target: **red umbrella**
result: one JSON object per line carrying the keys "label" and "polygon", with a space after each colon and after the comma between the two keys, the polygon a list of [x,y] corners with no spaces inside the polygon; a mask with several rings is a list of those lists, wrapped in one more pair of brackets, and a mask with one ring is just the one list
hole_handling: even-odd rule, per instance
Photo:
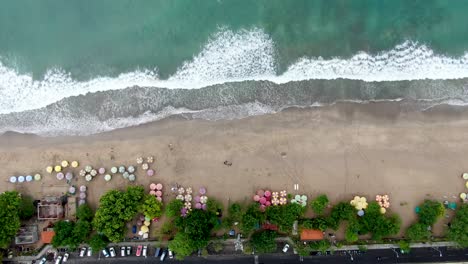
{"label": "red umbrella", "polygon": [[265,196],[264,195],[264,190],[260,189],[258,190],[257,191],[257,195],[261,197]]}
{"label": "red umbrella", "polygon": [[260,204],[264,205],[266,202],[266,198],[265,197],[261,197],[259,201],[260,203]]}
{"label": "red umbrella", "polygon": [[258,202],[260,200],[260,196],[258,195],[254,195],[253,198],[253,200]]}
{"label": "red umbrella", "polygon": [[156,191],[156,196],[161,197],[162,195],[162,191],[158,191],[160,190]]}

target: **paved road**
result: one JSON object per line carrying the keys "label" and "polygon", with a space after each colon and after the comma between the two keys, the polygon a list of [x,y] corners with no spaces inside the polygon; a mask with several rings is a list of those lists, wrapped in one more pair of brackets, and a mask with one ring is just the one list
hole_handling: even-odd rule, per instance
{"label": "paved road", "polygon": [[[397,248],[396,252],[388,249],[382,250],[369,250],[363,253],[356,251],[347,252],[341,251],[336,251],[333,255],[321,256],[320,255],[304,257],[301,263],[300,257],[296,255],[283,255],[279,254],[258,256],[258,264],[280,264],[323,263],[395,263],[442,262],[447,262],[468,261],[468,249],[463,250],[440,248],[440,252],[435,249],[429,248],[412,249],[410,254],[402,255]],[[254,264],[255,262],[254,256],[239,255],[235,258],[232,256],[211,256],[207,258],[195,257],[186,258],[183,262],[165,258],[167,263],[199,263]],[[99,261],[97,256],[80,258],[72,256],[68,263],[139,263],[151,263],[160,262],[158,258],[152,257],[117,257],[110,259],[101,258]],[[155,253],[153,249],[150,253]]]}

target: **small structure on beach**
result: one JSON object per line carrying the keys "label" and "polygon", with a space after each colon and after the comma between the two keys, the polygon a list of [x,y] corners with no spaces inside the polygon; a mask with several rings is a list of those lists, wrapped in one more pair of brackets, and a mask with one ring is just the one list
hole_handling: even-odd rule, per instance
{"label": "small structure on beach", "polygon": [[54,233],[53,228],[46,228],[46,230],[42,231],[41,236],[41,242],[45,244],[51,244],[52,242],[53,237],[55,236],[55,231]]}
{"label": "small structure on beach", "polygon": [[15,244],[18,245],[32,244],[37,242],[38,240],[38,226],[36,225],[28,225],[20,228],[15,238]]}
{"label": "small structure on beach", "polygon": [[38,220],[54,220],[58,219],[63,218],[64,214],[64,210],[61,199],[60,197],[52,196],[47,196],[42,199],[38,204],[37,209],[38,216]]}
{"label": "small structure on beach", "polygon": [[314,229],[303,229],[301,232],[300,237],[301,241],[313,241],[322,240],[324,239],[324,235],[323,231]]}

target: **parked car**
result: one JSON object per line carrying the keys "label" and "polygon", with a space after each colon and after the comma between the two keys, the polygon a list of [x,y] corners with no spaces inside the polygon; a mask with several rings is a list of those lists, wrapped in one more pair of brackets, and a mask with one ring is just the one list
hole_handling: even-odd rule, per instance
{"label": "parked car", "polygon": [[46,257],[44,257],[40,260],[39,264],[45,264],[47,261]]}
{"label": "parked car", "polygon": [[132,251],[132,247],[131,246],[127,246],[126,250],[126,254],[127,256],[131,256]]}
{"label": "parked car", "polygon": [[93,248],[89,247],[87,252],[87,256],[90,257],[92,256],[92,249]]}
{"label": "parked car", "polygon": [[60,264],[62,260],[63,257],[60,255],[59,255],[56,260],[55,263],[56,264]]}
{"label": "parked car", "polygon": [[143,257],[147,257],[147,245],[146,245],[144,246],[143,247],[143,252],[142,253]]}
{"label": "parked car", "polygon": [[123,246],[121,248],[121,256],[124,257],[126,256],[126,248],[127,247]]}
{"label": "parked car", "polygon": [[111,257],[115,257],[116,255],[114,247],[110,247],[109,249],[110,255]]}
{"label": "parked car", "polygon": [[79,256],[81,257],[85,257],[84,256],[86,252],[86,247],[82,247],[84,248],[81,248]]}
{"label": "parked car", "polygon": [[69,253],[65,253],[63,258],[62,262],[67,262],[69,257]]}
{"label": "parked car", "polygon": [[137,257],[141,256],[142,250],[142,245],[138,245],[137,249],[136,256],[139,256]]}
{"label": "parked car", "polygon": [[285,253],[288,251],[290,246],[288,246],[290,245],[286,243],[283,248],[282,251]]}
{"label": "parked car", "polygon": [[169,249],[168,250],[168,255],[170,259],[173,259],[174,255],[172,251]]}
{"label": "parked car", "polygon": [[155,248],[155,253],[154,257],[158,257],[160,253],[161,249],[162,248],[157,247],[159,248]]}
{"label": "parked car", "polygon": [[160,258],[160,261],[164,261],[167,254],[167,250],[164,250]]}
{"label": "parked car", "polygon": [[105,249],[103,249],[102,252],[104,256],[104,257],[108,258],[110,256],[107,250]]}

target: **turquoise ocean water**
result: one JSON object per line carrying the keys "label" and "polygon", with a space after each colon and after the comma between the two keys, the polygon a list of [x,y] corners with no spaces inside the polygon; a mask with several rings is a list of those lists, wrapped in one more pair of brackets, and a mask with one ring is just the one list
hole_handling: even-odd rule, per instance
{"label": "turquoise ocean water", "polygon": [[177,113],[189,113],[195,117],[210,119],[238,118],[251,115],[275,112],[289,106],[305,106],[329,104],[339,100],[367,101],[372,100],[411,100],[437,103],[465,104],[468,100],[468,1],[458,0],[447,1],[367,0],[280,1],[276,0],[212,0],[84,1],[18,0],[3,3],[0,12],[0,132],[10,130],[50,135],[67,134],[89,134],[144,123]]}

